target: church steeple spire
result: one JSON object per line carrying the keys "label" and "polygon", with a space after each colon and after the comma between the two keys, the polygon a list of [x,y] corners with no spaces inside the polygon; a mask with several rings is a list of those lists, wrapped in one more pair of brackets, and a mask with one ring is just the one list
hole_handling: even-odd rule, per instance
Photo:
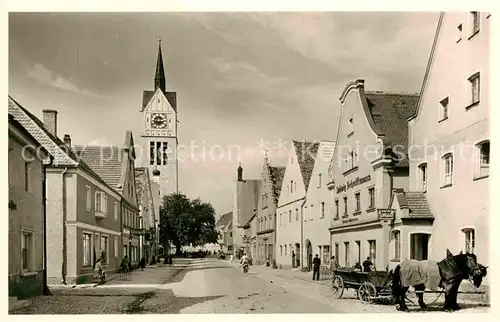
{"label": "church steeple spire", "polygon": [[161,47],[161,38],[159,38],[159,43],[157,60],[155,76],[154,80],[155,86],[155,92],[159,87],[164,93],[166,90],[166,81],[163,63]]}

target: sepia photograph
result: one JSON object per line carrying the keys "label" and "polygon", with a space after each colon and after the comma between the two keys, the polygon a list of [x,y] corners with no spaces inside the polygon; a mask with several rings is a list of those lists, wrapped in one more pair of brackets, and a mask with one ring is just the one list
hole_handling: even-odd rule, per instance
{"label": "sepia photograph", "polygon": [[177,11],[145,12],[7,12],[8,24],[8,315],[72,314],[360,314],[385,314],[432,313],[459,319],[461,313],[489,313],[493,257],[490,253],[490,88],[491,12],[480,11]]}

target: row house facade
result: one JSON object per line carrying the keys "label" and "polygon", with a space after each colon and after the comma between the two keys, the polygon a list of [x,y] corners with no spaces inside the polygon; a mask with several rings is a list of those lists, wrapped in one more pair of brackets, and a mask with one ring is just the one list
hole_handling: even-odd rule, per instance
{"label": "row house facade", "polygon": [[251,180],[243,179],[243,169],[240,164],[237,170],[237,176],[236,189],[234,195],[232,218],[232,243],[233,241],[232,249],[233,253],[237,258],[244,250],[244,237],[245,235],[244,228],[254,214],[257,209],[261,180]]}
{"label": "row house facade", "polygon": [[17,122],[9,107],[9,115],[8,126],[9,130],[8,157],[9,207],[8,259],[9,297],[24,298],[43,294],[44,284],[44,223],[45,201],[45,167],[51,162],[49,154],[21,123]]}
{"label": "row house facade", "polygon": [[[441,13],[422,88],[421,97],[416,110],[409,119],[409,143],[412,148],[410,162],[410,192],[424,195],[435,217],[433,226],[425,231],[429,240],[429,259],[440,260],[445,256],[446,248],[455,253],[462,251],[475,253],[482,264],[488,265],[490,261],[489,255],[490,235],[489,197],[490,133],[489,119],[490,101],[490,14],[482,12]],[[399,243],[394,245],[394,249],[400,253],[400,258],[411,257],[412,248],[409,233],[403,230],[395,230],[395,234],[401,235]],[[403,213],[405,209],[400,207],[394,207],[397,213]]]}
{"label": "row house facade", "polygon": [[330,241],[330,234],[328,230],[332,217],[330,197],[330,192],[327,187],[328,179],[328,171],[334,148],[334,142],[328,141],[320,141],[309,184],[306,195],[303,220],[303,256],[305,260],[303,267],[307,267],[308,271],[312,269],[312,257],[318,254],[323,265],[328,265],[331,256]]}
{"label": "row house facade", "polygon": [[134,144],[132,132],[127,131],[124,146],[75,146],[74,149],[79,158],[85,161],[96,173],[100,175],[107,184],[118,192],[120,197],[117,213],[121,213],[121,249],[123,256],[127,256],[130,262],[133,266],[137,266],[140,259],[140,240],[144,233],[141,224],[135,177],[135,157]]}
{"label": "row house facade", "polygon": [[257,217],[257,209],[253,215],[250,219],[244,226],[244,238],[243,242],[244,246],[244,253],[248,256],[254,261],[257,257],[257,231],[256,227]]}
{"label": "row house facade", "polygon": [[98,257],[103,257],[105,271],[111,272],[116,270],[121,260],[121,253],[119,246],[121,234],[120,207],[121,195],[111,187],[79,157],[72,151],[70,135],[65,135],[64,142],[57,137],[57,110],[43,110],[43,122],[9,97],[9,112],[54,158],[52,164],[46,168],[45,188],[46,192],[46,240],[47,284],[68,284],[83,283],[92,278],[94,264]]}
{"label": "row house facade", "polygon": [[390,233],[394,217],[392,212],[387,213],[391,203],[394,189],[408,190],[409,170],[407,139],[407,118],[414,112],[419,95],[412,94],[381,92],[365,92],[363,79],[348,83],[340,97],[341,111],[334,153],[329,169],[329,180],[328,184],[333,202],[333,217],[330,228],[332,253],[341,266],[352,267],[370,257],[376,270],[386,270],[389,259],[388,251],[390,239]]}
{"label": "row house facade", "polygon": [[319,142],[297,141],[292,141],[290,152],[283,177],[283,181],[278,202],[276,224],[276,260],[278,267],[289,268],[300,267],[304,260],[302,255],[303,217],[307,211],[305,203],[306,195],[310,181],[319,145]]}
{"label": "row house facade", "polygon": [[275,252],[276,246],[276,213],[277,205],[281,190],[283,178],[285,171],[285,167],[271,166],[266,155],[262,168],[261,177],[261,185],[259,193],[258,204],[256,211],[256,222],[257,246],[255,259],[257,264],[263,264],[267,262],[272,263],[276,260],[276,256]]}
{"label": "row house facade", "polygon": [[225,254],[232,254],[232,248],[233,244],[232,239],[232,211],[224,214],[219,219],[216,224],[216,229],[218,233],[218,242],[221,251]]}

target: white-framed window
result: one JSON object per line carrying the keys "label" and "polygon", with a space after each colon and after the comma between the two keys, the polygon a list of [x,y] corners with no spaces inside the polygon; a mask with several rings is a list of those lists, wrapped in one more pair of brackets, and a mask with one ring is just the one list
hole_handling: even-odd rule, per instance
{"label": "white-framed window", "polygon": [[24,163],[24,167],[25,191],[28,192],[32,192],[32,182],[31,167],[31,163],[25,161]]}
{"label": "white-framed window", "polygon": [[453,156],[451,153],[447,153],[449,154],[445,154],[442,158],[443,168],[443,179],[442,186],[448,186],[453,184],[453,162],[454,164]]}
{"label": "white-framed window", "polygon": [[465,247],[465,251],[469,253],[475,253],[475,230],[472,228],[466,228],[462,229],[462,231],[464,233]]}
{"label": "white-framed window", "polygon": [[321,202],[321,217],[319,218],[324,218],[325,214],[325,202]]}
{"label": "white-framed window", "polygon": [[490,157],[490,141],[484,141],[477,144],[476,147],[476,166],[474,178],[478,178],[489,177]]}
{"label": "white-framed window", "polygon": [[440,112],[439,117],[439,121],[442,121],[448,119],[449,115],[448,113],[449,97],[446,97],[439,102],[440,107],[439,112]]}
{"label": "white-framed window", "polygon": [[480,12],[476,11],[471,11],[473,12],[470,12],[471,33],[471,36],[479,32],[480,28]]}
{"label": "white-framed window", "polygon": [[355,210],[353,211],[359,211],[361,210],[360,199],[360,192],[356,192],[358,193],[355,193]]}
{"label": "white-framed window", "polygon": [[422,192],[426,192],[427,190],[427,163],[423,163],[418,166],[418,170],[419,174],[418,176],[419,180],[419,185],[420,189]]}
{"label": "white-framed window", "polygon": [[343,196],[344,204],[344,214],[346,215],[348,212],[348,208],[347,203],[348,205],[348,199],[346,195],[344,198]]}
{"label": "white-framed window", "polygon": [[92,266],[92,234],[88,233],[83,233],[82,243],[83,245],[83,266],[88,267]]}
{"label": "white-framed window", "polygon": [[99,191],[95,193],[95,211],[97,212],[101,212],[106,214],[107,201],[107,197],[104,192]]}
{"label": "white-framed window", "polygon": [[104,263],[108,263],[109,261],[109,252],[108,254],[109,241],[108,236],[101,235],[100,244],[100,255],[103,260]]}
{"label": "white-framed window", "polygon": [[369,188],[368,187],[369,201],[369,209],[371,209],[375,208],[375,188],[373,187]]}
{"label": "white-framed window", "polygon": [[394,249],[394,259],[401,259],[401,247],[400,232],[399,230],[395,230],[394,232],[393,230]]}
{"label": "white-framed window", "polygon": [[119,240],[117,236],[115,236],[114,239],[114,256],[117,257],[118,257],[118,252]]}
{"label": "white-framed window", "polygon": [[91,209],[91,204],[92,200],[91,196],[92,196],[91,192],[91,188],[90,186],[86,186],[86,210],[90,211]]}
{"label": "white-framed window", "polygon": [[283,255],[283,245],[280,245],[280,253],[282,257]]}
{"label": "white-framed window", "polygon": [[33,231],[22,230],[21,235],[21,255],[22,271],[25,272],[34,271],[34,235]]}
{"label": "white-framed window", "polygon": [[475,104],[479,102],[480,100],[480,75],[479,71],[468,78],[468,80],[470,84],[471,96],[471,100],[470,104]]}
{"label": "white-framed window", "polygon": [[462,23],[461,23],[457,26],[456,35],[456,42],[459,42],[462,38],[462,34],[463,30]]}
{"label": "white-framed window", "polygon": [[114,202],[114,218],[117,222],[118,218],[119,210],[119,206],[118,202]]}

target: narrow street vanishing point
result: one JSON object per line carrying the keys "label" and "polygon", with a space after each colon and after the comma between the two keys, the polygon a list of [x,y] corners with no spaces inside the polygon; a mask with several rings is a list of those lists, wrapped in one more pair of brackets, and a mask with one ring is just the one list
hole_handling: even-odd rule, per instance
{"label": "narrow street vanishing point", "polygon": [[[208,259],[174,259],[173,265],[148,266],[143,270],[133,271],[129,277],[111,276],[109,281],[103,285],[89,284],[73,286],[59,286],[51,288],[52,296],[41,296],[31,299],[31,305],[10,313],[15,314],[146,314],[185,313],[189,314],[208,313],[338,313],[395,313],[394,305],[363,304],[357,299],[354,290],[346,291],[341,299],[334,299],[331,290],[331,279],[312,282],[310,274],[298,271],[273,269],[263,266],[251,266],[249,274],[244,274],[237,263],[224,260]],[[488,312],[489,308],[482,303],[478,296],[467,298],[463,294],[459,299],[463,313]],[[444,297],[429,306],[425,313],[441,310]],[[410,305],[411,312],[421,312],[418,305]],[[435,293],[426,298],[429,303],[435,299]]]}

